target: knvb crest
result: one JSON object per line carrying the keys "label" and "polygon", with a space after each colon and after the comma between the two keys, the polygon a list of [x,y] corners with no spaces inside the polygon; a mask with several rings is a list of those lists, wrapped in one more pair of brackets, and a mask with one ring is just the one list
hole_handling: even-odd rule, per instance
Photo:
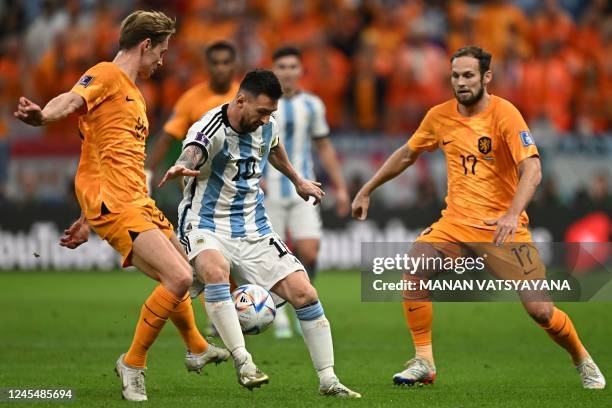
{"label": "knvb crest", "polygon": [[492,139],[486,136],[483,136],[478,139],[478,150],[483,154],[487,154],[491,152],[492,148]]}

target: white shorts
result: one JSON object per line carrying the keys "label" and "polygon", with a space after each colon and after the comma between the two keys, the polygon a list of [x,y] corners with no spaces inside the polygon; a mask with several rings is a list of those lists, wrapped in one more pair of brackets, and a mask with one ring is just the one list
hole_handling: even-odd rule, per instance
{"label": "white shorts", "polygon": [[[270,291],[273,286],[290,274],[299,270],[305,270],[304,266],[289,250],[285,244],[275,232],[255,239],[233,238],[219,236],[208,230],[197,229],[190,232],[186,235],[187,243],[186,248],[190,263],[202,250],[215,249],[221,252],[230,265],[230,274],[238,285],[248,283],[256,284]],[[190,290],[191,297],[196,298],[205,286],[194,279],[194,284]],[[282,298],[273,295],[274,300],[277,305],[283,302]]]}
{"label": "white shorts", "polygon": [[300,198],[288,198],[290,199],[272,200],[266,200],[265,206],[267,214],[274,229],[283,240],[287,239],[287,229],[293,241],[304,239],[320,239],[321,235],[322,225],[319,206],[313,206],[312,201],[305,201]]}

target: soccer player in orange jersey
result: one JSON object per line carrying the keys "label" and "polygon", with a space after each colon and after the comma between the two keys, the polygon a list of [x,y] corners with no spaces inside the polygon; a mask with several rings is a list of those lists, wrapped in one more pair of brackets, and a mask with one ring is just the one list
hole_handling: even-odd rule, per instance
{"label": "soccer player in orange jersey", "polygon": [[174,140],[182,141],[185,137],[190,126],[198,120],[204,114],[213,108],[230,101],[238,91],[239,83],[234,79],[237,68],[237,52],[233,45],[225,41],[219,41],[210,45],[206,50],[205,55],[210,77],[208,81],[196,85],[184,93],[175,104],[172,115],[165,124],[163,131],[156,139],[146,162],[146,167],[154,174],[159,164],[167,153],[171,143]]}
{"label": "soccer player in orange jersey", "polygon": [[[545,269],[527,228],[528,218],[525,209],[541,179],[541,171],[538,151],[527,126],[520,113],[510,102],[488,93],[486,88],[492,77],[490,67],[491,55],[479,47],[472,46],[459,49],[451,58],[451,81],[455,98],[434,107],[428,112],[414,135],[388,159],[377,173],[359,191],[352,205],[353,216],[363,221],[367,216],[370,195],[376,188],[398,175],[415,162],[421,152],[441,148],[446,157],[448,176],[447,206],[439,220],[424,231],[410,250],[412,256],[424,255],[431,257],[453,256],[452,251],[457,247],[464,247],[476,253],[481,252],[485,246],[488,252],[487,267],[493,274],[520,279],[542,279],[545,275]],[[532,318],[549,334],[551,338],[568,352],[580,375],[584,388],[600,389],[605,387],[605,379],[581,342],[570,318],[550,301],[540,298],[535,301],[523,293],[519,293],[523,305]],[[416,357],[408,362],[405,370],[394,375],[394,384],[425,384],[434,382],[436,373],[432,351],[431,329],[432,325],[432,305],[427,293],[418,293],[405,293],[404,312],[415,345]],[[528,271],[515,259],[511,249],[519,245]],[[431,271],[419,271],[417,275],[421,276]],[[496,243],[489,246],[472,243]]]}
{"label": "soccer player in orange jersey", "polygon": [[60,120],[75,112],[79,113],[79,129],[82,142],[82,151],[75,181],[76,192],[83,214],[65,233],[59,244],[73,249],[87,241],[90,227],[122,255],[124,266],[133,265],[150,277],[160,282],[142,306],[132,345],[116,362],[116,370],[122,381],[122,394],[125,399],[137,401],[147,400],[144,378],[147,352],[168,318],[174,323],[186,343],[188,351],[185,362],[188,370],[199,372],[207,363],[223,361],[230,357],[228,351],[208,344],[198,331],[187,291],[192,281],[191,267],[170,223],[148,195],[144,174],[145,141],[148,134],[148,124],[144,98],[135,84],[136,78],[148,78],[162,63],[171,34],[175,32],[175,21],[160,12],[135,11],[121,23],[118,53],[112,62],[102,62],[89,69],[71,90],[52,99],[43,109],[24,97],[20,98],[16,117],[30,125],[41,126]]}

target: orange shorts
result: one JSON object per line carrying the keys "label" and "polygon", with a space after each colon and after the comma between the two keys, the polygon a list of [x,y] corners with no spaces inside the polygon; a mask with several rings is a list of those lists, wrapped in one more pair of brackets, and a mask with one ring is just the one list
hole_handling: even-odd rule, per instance
{"label": "orange shorts", "polygon": [[123,267],[131,266],[131,256],[133,243],[139,233],[154,229],[159,229],[169,238],[173,235],[174,229],[172,225],[162,212],[157,208],[154,201],[150,200],[145,206],[135,207],[124,210],[120,213],[109,213],[87,221],[93,230],[103,239],[107,241],[115,250],[121,254]]}
{"label": "orange shorts", "polygon": [[539,256],[538,250],[533,243],[531,235],[527,228],[521,227],[516,231],[515,238],[512,242],[507,241],[501,246],[496,246],[493,242],[494,230],[483,229],[455,223],[443,217],[423,231],[416,241],[423,243],[429,243],[440,253],[445,257],[450,257],[454,258],[468,254],[473,254],[478,257],[484,257],[487,271],[499,279],[544,279],[546,274],[545,266]]}

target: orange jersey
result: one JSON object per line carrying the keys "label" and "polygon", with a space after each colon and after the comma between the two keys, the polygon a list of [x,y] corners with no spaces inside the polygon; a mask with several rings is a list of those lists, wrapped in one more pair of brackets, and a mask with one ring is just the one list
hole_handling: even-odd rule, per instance
{"label": "orange jersey", "polygon": [[[491,94],[489,106],[482,112],[472,117],[464,117],[459,114],[456,100],[451,100],[436,106],[428,112],[415,133],[408,142],[408,146],[414,151],[430,151],[440,148],[446,156],[448,179],[447,206],[442,215],[456,223],[486,229],[495,229],[497,226],[487,226],[484,221],[498,218],[508,210],[516,192],[518,184],[518,166],[521,161],[532,156],[538,156],[538,152],[526,124],[519,111],[510,102]],[[526,226],[528,222],[527,213],[523,212],[520,217],[519,223]]]}
{"label": "orange jersey", "polygon": [[109,62],[102,62],[89,69],[72,89],[73,92],[83,97],[87,105],[88,113],[79,117],[79,128],[82,139],[82,151],[75,181],[77,197],[83,211],[88,219],[96,218],[101,214],[102,202],[111,213],[117,213],[134,206],[143,206],[149,201],[144,170],[145,148],[145,140],[148,134],[148,123],[144,98],[136,86],[118,66]]}
{"label": "orange jersey", "polygon": [[205,82],[197,85],[188,90],[180,97],[175,106],[172,115],[164,126],[164,131],[173,137],[178,140],[184,139],[190,126],[197,121],[207,112],[213,108],[228,102],[237,94],[239,87],[239,83],[233,82],[228,92],[221,94],[214,93],[210,88],[209,83]]}

